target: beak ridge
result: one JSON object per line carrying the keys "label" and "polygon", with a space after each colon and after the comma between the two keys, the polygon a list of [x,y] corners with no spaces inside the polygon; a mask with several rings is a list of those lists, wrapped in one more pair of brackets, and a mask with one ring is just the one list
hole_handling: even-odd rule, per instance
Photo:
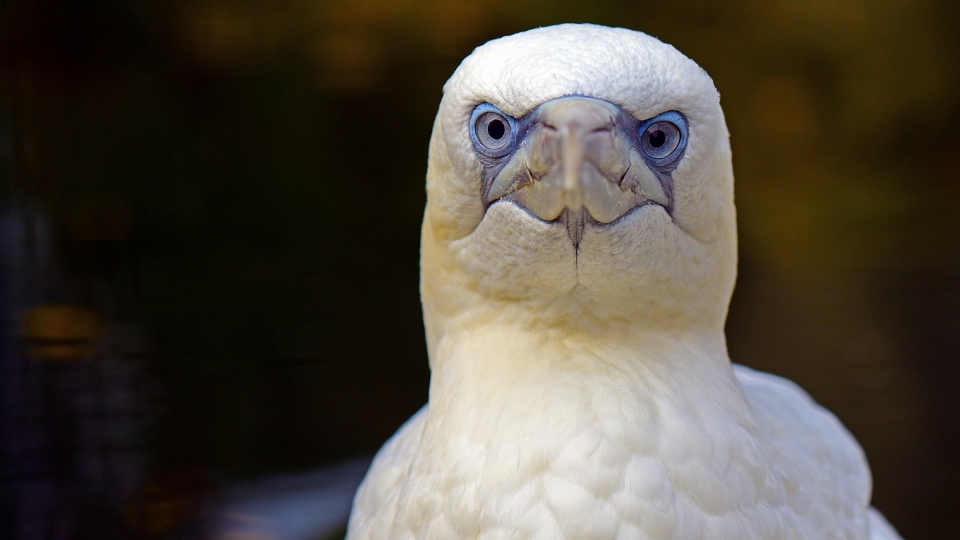
{"label": "beak ridge", "polygon": [[562,152],[561,159],[561,167],[563,178],[563,191],[564,199],[567,208],[573,211],[579,211],[583,205],[583,190],[582,179],[584,175],[586,146],[584,142],[584,136],[582,127],[575,123],[573,125],[563,126],[560,130]]}

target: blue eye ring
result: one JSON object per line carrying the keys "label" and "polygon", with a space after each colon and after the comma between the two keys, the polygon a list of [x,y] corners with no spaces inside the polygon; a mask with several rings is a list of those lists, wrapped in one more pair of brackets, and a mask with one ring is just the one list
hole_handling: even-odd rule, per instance
{"label": "blue eye ring", "polygon": [[667,111],[647,120],[641,122],[637,131],[639,139],[639,150],[645,161],[655,167],[664,171],[673,169],[684,154],[688,140],[688,123],[686,117],[678,111]]}
{"label": "blue eye ring", "polygon": [[470,137],[476,150],[485,156],[491,158],[498,158],[508,154],[514,149],[517,133],[516,120],[489,103],[483,103],[474,108],[469,123]]}

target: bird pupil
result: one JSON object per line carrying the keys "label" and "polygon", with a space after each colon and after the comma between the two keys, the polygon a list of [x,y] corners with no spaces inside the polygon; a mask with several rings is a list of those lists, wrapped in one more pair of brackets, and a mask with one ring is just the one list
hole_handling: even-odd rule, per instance
{"label": "bird pupil", "polygon": [[666,140],[666,136],[663,131],[658,129],[654,131],[650,134],[650,144],[655,148],[659,148],[664,144]]}
{"label": "bird pupil", "polygon": [[493,139],[498,140],[502,138],[505,133],[505,127],[502,121],[498,120],[492,120],[488,125],[488,133]]}

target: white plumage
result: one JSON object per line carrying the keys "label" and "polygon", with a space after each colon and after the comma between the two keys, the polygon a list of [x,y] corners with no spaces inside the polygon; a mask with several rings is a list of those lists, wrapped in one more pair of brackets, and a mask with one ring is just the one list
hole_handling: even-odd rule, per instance
{"label": "white plumage", "polygon": [[[730,147],[717,91],[704,71],[672,47],[639,32],[588,25],[560,25],[509,36],[481,46],[463,62],[445,86],[430,146],[426,208],[422,232],[421,289],[432,376],[429,401],[379,452],[356,497],[348,531],[349,539],[791,539],[895,540],[897,533],[869,505],[872,479],[862,450],[840,422],[791,382],[729,363],[723,328],[736,273],[736,232]],[[511,188],[519,195],[488,200],[488,177],[501,169],[471,141],[472,115],[481,103],[517,122],[518,149],[512,170],[527,171]],[[681,157],[667,169],[643,169],[623,156],[640,151],[606,114],[630,127],[667,111],[678,111],[689,130]],[[580,141],[586,165],[553,156],[536,144],[582,126],[576,118],[559,127],[544,105],[568,96],[582,96],[561,103],[570,110],[594,110],[600,123],[562,141]],[[595,216],[604,202],[590,202],[594,187],[570,184],[608,167],[622,172],[619,186],[632,208],[604,221],[571,217],[582,211]],[[561,220],[544,219],[536,198],[550,189],[551,177],[575,168],[564,190],[567,212]],[[656,176],[665,190],[654,197],[645,183]],[[597,132],[614,142],[593,151]],[[647,174],[630,188],[622,178]],[[623,165],[599,163],[611,155]]]}

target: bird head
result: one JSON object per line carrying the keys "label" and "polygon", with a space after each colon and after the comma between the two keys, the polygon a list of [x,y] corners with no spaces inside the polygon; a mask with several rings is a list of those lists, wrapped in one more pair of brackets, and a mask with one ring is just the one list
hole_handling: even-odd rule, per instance
{"label": "bird head", "polygon": [[432,343],[450,329],[490,324],[515,324],[597,334],[614,331],[721,332],[736,274],[736,235],[732,169],[728,135],[717,91],[707,73],[673,47],[642,33],[623,29],[571,24],[537,29],[491,41],[467,56],[446,84],[430,142],[426,207],[422,232],[421,285],[428,339]]}

